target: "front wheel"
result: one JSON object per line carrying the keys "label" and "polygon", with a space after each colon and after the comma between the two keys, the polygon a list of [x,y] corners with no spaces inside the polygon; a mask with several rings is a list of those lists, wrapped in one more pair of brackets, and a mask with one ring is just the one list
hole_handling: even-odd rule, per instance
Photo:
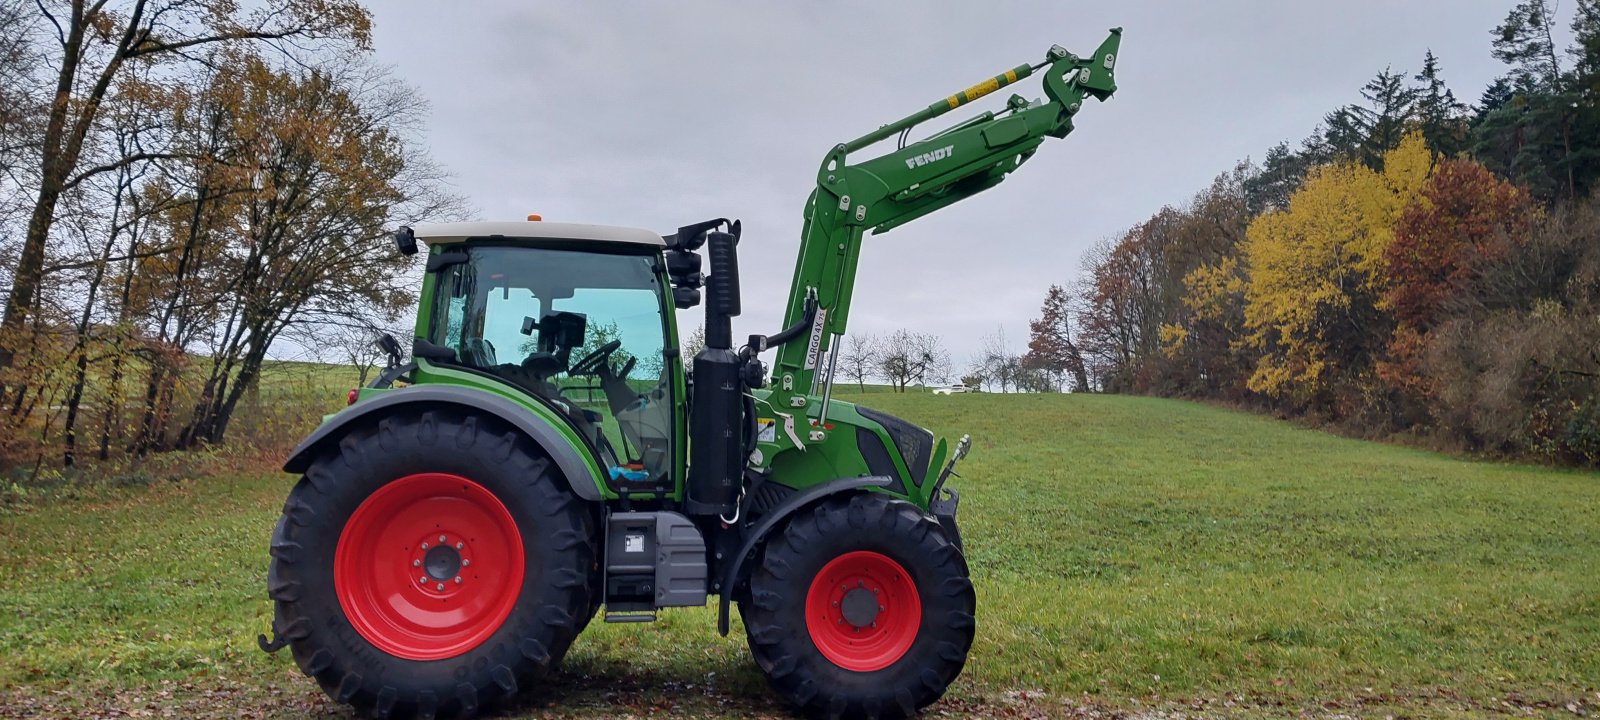
{"label": "front wheel", "polygon": [[268,591],[276,602],[277,630],[288,639],[297,665],[337,700],[380,718],[465,717],[510,697],[557,663],[580,629],[592,602],[589,575],[594,563],[594,535],[589,512],[564,487],[550,460],[529,439],[488,418],[436,410],[400,412],[353,432],[314,462],[290,494],[273,537]]}
{"label": "front wheel", "polygon": [[975,634],[975,596],[965,560],[938,522],[911,504],[872,493],[830,500],[793,518],[768,543],[751,578],[749,599],[739,604],[752,652],[774,689],[812,716],[902,718],[939,699],[962,669]]}

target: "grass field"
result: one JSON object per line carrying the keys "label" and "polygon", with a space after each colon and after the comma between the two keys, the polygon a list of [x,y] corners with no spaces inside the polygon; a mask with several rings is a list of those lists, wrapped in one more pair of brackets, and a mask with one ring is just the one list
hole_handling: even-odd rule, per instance
{"label": "grass field", "polygon": [[[996,715],[1118,714],[1148,710],[1185,714],[1412,716],[1595,714],[1600,704],[1600,475],[1482,462],[1334,437],[1251,415],[1169,400],[1103,396],[870,394],[863,401],[953,436],[970,431],[975,447],[963,469],[961,518],[979,595],[979,633],[966,671],[934,713]],[[0,510],[0,716],[167,713],[234,716],[241,707],[269,716],[340,715],[286,657],[261,654],[253,639],[271,620],[263,586],[268,536],[292,477],[257,472],[86,493],[73,499]],[[669,611],[653,626],[596,626],[577,641],[559,678],[513,713],[530,715],[780,715],[745,649],[741,630],[719,639],[708,610]]]}

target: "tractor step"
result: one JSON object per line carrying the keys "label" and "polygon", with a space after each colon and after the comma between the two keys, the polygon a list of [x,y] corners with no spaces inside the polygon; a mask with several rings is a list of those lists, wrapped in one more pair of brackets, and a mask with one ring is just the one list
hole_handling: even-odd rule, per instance
{"label": "tractor step", "polygon": [[608,623],[640,623],[653,622],[657,619],[655,613],[651,612],[646,613],[628,612],[623,612],[615,613],[607,612],[604,617],[604,621]]}

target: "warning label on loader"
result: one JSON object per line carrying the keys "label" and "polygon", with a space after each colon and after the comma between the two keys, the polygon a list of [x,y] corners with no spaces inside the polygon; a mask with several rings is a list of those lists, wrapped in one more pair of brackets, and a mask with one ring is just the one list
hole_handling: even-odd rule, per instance
{"label": "warning label on loader", "polygon": [[775,420],[768,418],[758,418],[758,426],[759,426],[757,438],[758,442],[775,442]]}

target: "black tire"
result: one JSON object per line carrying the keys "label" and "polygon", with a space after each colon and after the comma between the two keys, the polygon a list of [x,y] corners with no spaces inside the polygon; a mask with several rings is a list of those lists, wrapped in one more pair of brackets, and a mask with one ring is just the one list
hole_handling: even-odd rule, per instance
{"label": "black tire", "polygon": [[[551,462],[529,438],[490,418],[443,410],[402,410],[370,426],[353,430],[315,460],[289,495],[272,538],[269,595],[276,601],[277,631],[289,641],[296,664],[334,699],[379,718],[438,717],[465,718],[511,698],[557,663],[572,643],[591,604],[589,573],[594,564],[596,544],[590,510],[571,494]],[[354,628],[341,607],[334,581],[336,547],[346,524],[361,503],[392,480],[418,473],[448,473],[473,480],[494,495],[511,515],[524,548],[525,568],[518,598],[501,625],[480,644],[451,658],[413,661],[381,650]]]}
{"label": "black tire", "polygon": [[[801,511],[765,545],[751,577],[748,598],[739,604],[752,653],[775,691],[813,717],[904,718],[939,699],[963,668],[975,634],[975,596],[964,557],[937,521],[909,503],[873,493],[826,500],[813,509]],[[921,619],[909,649],[889,666],[866,672],[848,670],[825,657],[812,638],[805,617],[810,584],[831,560],[855,551],[871,551],[890,558],[908,573],[920,599]]]}

